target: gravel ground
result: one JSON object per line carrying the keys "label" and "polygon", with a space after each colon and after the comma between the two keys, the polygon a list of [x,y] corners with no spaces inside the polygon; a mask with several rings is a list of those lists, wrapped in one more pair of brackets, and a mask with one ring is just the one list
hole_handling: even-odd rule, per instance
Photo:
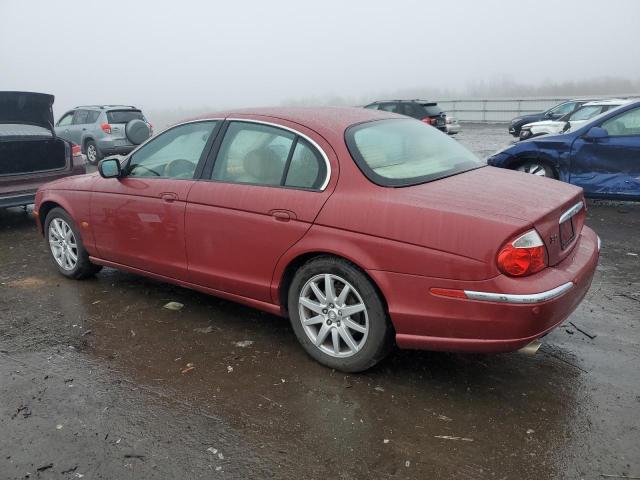
{"label": "gravel ground", "polygon": [[[0,478],[170,479],[213,478],[340,478],[579,479],[600,479],[602,474],[640,477],[640,285],[639,204],[590,203],[587,222],[603,239],[601,260],[590,293],[566,323],[547,336],[538,354],[464,355],[398,350],[377,367],[361,375],[346,375],[323,368],[306,357],[285,320],[202,294],[105,268],[96,278],[79,282],[58,276],[29,215],[17,209],[0,212]],[[511,141],[505,126],[464,125],[457,139],[484,157]],[[170,311],[162,307],[171,300],[185,304],[181,311]]]}

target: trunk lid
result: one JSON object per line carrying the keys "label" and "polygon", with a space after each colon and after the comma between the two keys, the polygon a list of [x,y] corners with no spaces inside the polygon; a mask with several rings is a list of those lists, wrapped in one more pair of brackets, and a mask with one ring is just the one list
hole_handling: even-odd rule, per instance
{"label": "trunk lid", "polygon": [[47,94],[30,92],[0,91],[0,123],[7,124],[26,124],[38,126],[48,129],[55,135],[53,124],[54,123],[52,107],[54,100],[54,96]]}
{"label": "trunk lid", "polygon": [[[584,225],[585,213],[582,189],[562,182],[519,172],[488,166],[428,183],[400,189],[411,203],[418,201],[427,205],[441,205],[452,212],[469,213],[475,216],[490,218],[508,217],[523,221],[535,228],[543,240],[547,249],[549,266],[555,265],[564,259],[571,251]],[[495,246],[496,252],[511,238],[502,238]],[[560,221],[564,214],[575,207],[576,211],[571,215],[567,214],[562,225]],[[523,233],[526,229],[515,233]]]}

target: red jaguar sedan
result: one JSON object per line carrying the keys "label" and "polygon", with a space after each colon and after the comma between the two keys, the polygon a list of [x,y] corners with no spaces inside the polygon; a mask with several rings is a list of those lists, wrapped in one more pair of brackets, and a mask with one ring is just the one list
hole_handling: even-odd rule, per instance
{"label": "red jaguar sedan", "polygon": [[486,166],[454,140],[423,122],[386,112],[346,108],[275,108],[218,113],[178,124],[153,137],[123,159],[104,158],[97,173],[50,182],[37,192],[35,212],[55,265],[64,276],[79,279],[95,274],[104,266],[122,269],[236,301],[277,315],[288,316],[299,341],[310,356],[328,367],[350,372],[363,371],[382,360],[395,342],[399,347],[464,352],[506,352],[522,348],[560,324],[580,303],[591,283],[599,255],[599,238],[585,223],[585,205],[581,189],[554,180]]}

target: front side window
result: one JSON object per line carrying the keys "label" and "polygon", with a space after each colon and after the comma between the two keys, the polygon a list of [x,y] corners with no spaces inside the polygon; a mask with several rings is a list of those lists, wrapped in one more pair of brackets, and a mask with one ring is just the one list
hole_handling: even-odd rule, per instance
{"label": "front side window", "polygon": [[225,182],[269,186],[284,186],[297,188],[320,189],[327,175],[326,166],[318,151],[305,140],[292,132],[272,126],[247,122],[235,121],[230,123],[223,140],[213,168],[211,179]]}
{"label": "front side window", "polygon": [[573,110],[575,106],[575,102],[569,102],[557,106],[550,110],[549,110],[548,114],[551,116],[557,116],[557,117],[565,115]]}
{"label": "front side window", "polygon": [[180,125],[165,132],[151,140],[133,154],[125,169],[125,175],[135,177],[152,177],[186,179],[193,178],[197,164],[205,153],[205,148],[218,122],[214,121],[204,121]]}
{"label": "front side window", "polygon": [[367,109],[378,110],[379,106],[378,104],[373,104],[363,107]]}
{"label": "front side window", "polygon": [[398,111],[398,105],[395,103],[384,103],[386,104],[381,104],[379,105],[379,109],[385,111],[394,113]]}
{"label": "front side window", "polygon": [[409,119],[388,120],[367,122],[349,127],[344,134],[350,152],[359,167],[370,180],[378,185],[394,187],[413,185],[434,180],[480,167],[484,165],[477,157],[454,140],[422,122]]}
{"label": "front side window", "polygon": [[71,124],[73,119],[73,112],[64,115],[58,122],[57,126],[67,126]]}
{"label": "front side window", "polygon": [[627,111],[608,120],[602,123],[602,127],[607,131],[610,136],[636,136],[640,135],[640,108],[637,108]]}

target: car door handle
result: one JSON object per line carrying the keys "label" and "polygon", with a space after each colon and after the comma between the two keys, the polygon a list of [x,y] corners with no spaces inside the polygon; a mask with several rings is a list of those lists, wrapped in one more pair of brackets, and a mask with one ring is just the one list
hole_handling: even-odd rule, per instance
{"label": "car door handle", "polygon": [[164,201],[170,203],[171,203],[178,199],[178,197],[176,193],[170,192],[165,192],[160,194],[160,198]]}
{"label": "car door handle", "polygon": [[276,221],[287,222],[291,220],[291,218],[295,218],[295,215],[290,212],[286,210],[273,210],[269,212],[272,215]]}

